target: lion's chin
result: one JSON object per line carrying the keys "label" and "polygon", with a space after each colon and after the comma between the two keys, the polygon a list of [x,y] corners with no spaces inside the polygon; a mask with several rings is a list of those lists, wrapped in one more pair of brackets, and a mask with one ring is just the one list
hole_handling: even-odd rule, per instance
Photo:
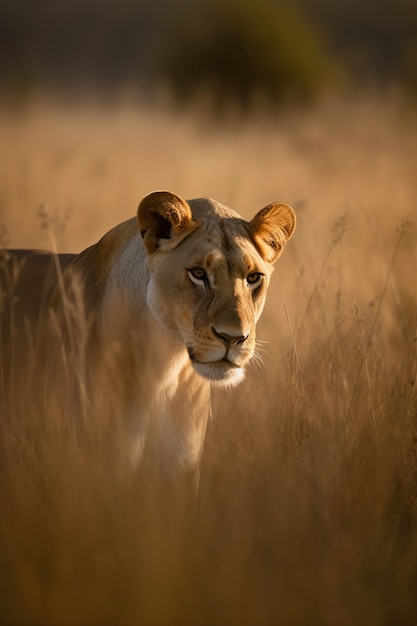
{"label": "lion's chin", "polygon": [[201,376],[207,379],[218,386],[223,387],[233,387],[242,382],[245,376],[245,370],[241,367],[236,366],[226,360],[204,363],[193,360],[193,366],[196,372]]}

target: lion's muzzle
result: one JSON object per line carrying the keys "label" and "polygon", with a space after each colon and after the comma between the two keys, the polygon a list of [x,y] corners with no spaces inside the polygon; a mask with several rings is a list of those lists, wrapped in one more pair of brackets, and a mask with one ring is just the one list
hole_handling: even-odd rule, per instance
{"label": "lion's muzzle", "polygon": [[225,332],[221,332],[217,330],[213,325],[212,330],[213,334],[223,342],[228,350],[232,347],[236,345],[244,342],[248,339],[249,333],[242,335],[232,335]]}

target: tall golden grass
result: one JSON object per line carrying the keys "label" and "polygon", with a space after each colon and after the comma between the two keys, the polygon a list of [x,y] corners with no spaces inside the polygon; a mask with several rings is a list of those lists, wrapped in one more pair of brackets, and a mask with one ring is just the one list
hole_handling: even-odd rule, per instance
{"label": "tall golden grass", "polygon": [[[296,208],[299,228],[278,264],[259,329],[264,365],[251,368],[244,384],[235,391],[216,393],[203,461],[200,502],[193,520],[174,515],[169,502],[156,502],[151,486],[129,472],[122,455],[114,454],[113,438],[121,435],[112,421],[113,399],[107,387],[88,411],[89,425],[81,438],[69,388],[58,397],[24,395],[16,414],[0,400],[2,419],[0,427],[0,622],[5,624],[230,625],[298,624],[343,625],[415,624],[417,620],[417,380],[417,249],[415,231],[417,184],[417,120],[401,101],[364,97],[344,102],[323,102],[312,109],[213,124],[200,106],[187,114],[126,103],[108,108],[93,103],[67,107],[43,101],[18,114],[0,110],[0,218],[3,243],[15,247],[44,247],[76,252],[97,240],[112,225],[134,214],[140,198],[153,189],[168,188],[186,197],[211,195],[247,217],[272,200],[285,200]],[[121,362],[118,377],[129,377],[129,364]]]}

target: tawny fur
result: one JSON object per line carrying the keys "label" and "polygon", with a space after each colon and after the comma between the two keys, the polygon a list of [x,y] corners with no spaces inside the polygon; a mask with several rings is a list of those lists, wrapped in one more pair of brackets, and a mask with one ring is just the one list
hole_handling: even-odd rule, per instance
{"label": "tawny fur", "polygon": [[8,251],[4,253],[0,281],[2,293],[2,352],[3,374],[25,360],[34,335],[47,344],[45,328],[60,327],[59,338],[73,350],[72,328],[74,304],[85,319],[88,330],[83,337],[83,353],[86,357],[86,394],[93,393],[102,381],[98,376],[107,363],[109,378],[117,391],[115,401],[123,409],[131,438],[130,456],[136,462],[146,463],[161,475],[176,480],[188,475],[195,488],[210,407],[210,389],[214,384],[226,387],[236,385],[243,379],[246,366],[254,355],[256,324],[262,311],[273,265],[295,228],[295,215],[288,205],[277,203],[265,207],[249,222],[216,201],[204,198],[187,201],[169,192],[154,192],[141,200],[137,216],[115,227],[96,244],[77,255],[54,255],[33,251]]}

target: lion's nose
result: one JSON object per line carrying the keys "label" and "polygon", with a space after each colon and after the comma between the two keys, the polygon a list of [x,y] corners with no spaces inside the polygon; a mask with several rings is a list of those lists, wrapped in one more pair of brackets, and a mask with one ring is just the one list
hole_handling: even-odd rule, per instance
{"label": "lion's nose", "polygon": [[231,348],[233,346],[237,344],[242,343],[248,338],[249,334],[243,335],[233,335],[223,331],[219,331],[212,325],[212,330],[214,335],[222,340],[225,344],[227,348]]}

